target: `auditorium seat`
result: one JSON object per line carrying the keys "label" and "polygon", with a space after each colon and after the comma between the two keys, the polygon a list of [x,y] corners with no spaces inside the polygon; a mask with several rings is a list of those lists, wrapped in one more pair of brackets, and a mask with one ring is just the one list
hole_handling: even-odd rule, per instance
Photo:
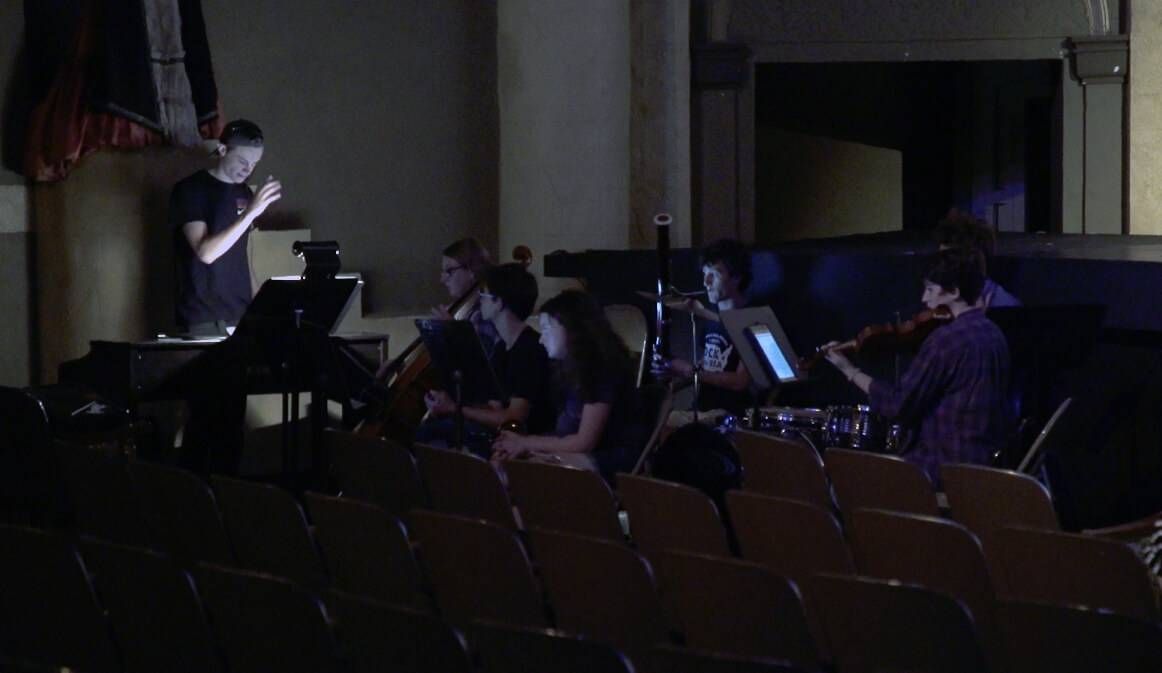
{"label": "auditorium seat", "polygon": [[743,558],[763,565],[796,583],[800,590],[812,635],[824,661],[830,660],[822,624],[808,578],[816,573],[854,575],[856,571],[853,559],[839,523],[829,511],[805,502],[731,490],[726,496],[727,505]]}
{"label": "auditorium seat", "polygon": [[977,673],[990,670],[978,642],[972,617],[958,601],[946,595],[912,585],[860,577],[818,575],[810,579],[812,593],[820,608],[837,673],[872,673],[878,671],[922,671],[926,673]]}
{"label": "auditorium seat", "polygon": [[746,657],[666,645],[655,648],[650,655],[650,667],[643,670],[668,673],[804,673],[810,669],[800,669],[787,662],[775,659],[756,657]]}
{"label": "auditorium seat", "polygon": [[991,531],[1006,526],[1015,526],[1048,530],[1061,530],[1049,492],[1045,487],[1030,476],[1013,471],[966,464],[946,464],[941,467],[941,478],[948,501],[951,517],[975,533],[987,552]]}
{"label": "auditorium seat", "polygon": [[329,456],[330,476],[341,496],[375,503],[391,514],[406,520],[406,515],[411,509],[426,507],[427,500],[415,461],[408,449],[391,441],[328,429],[324,434],[324,445]]}
{"label": "auditorium seat", "polygon": [[161,547],[176,559],[184,562],[201,561],[229,566],[234,564],[236,560],[213,493],[208,485],[197,475],[186,470],[147,462],[133,461],[128,464],[128,471],[141,504],[143,513]]}
{"label": "auditorium seat", "polygon": [[82,554],[109,620],[122,657],[125,673],[154,673],[158,671],[177,673],[211,673],[224,670],[200,599],[189,575],[170,558],[149,550],[89,539],[82,542]]}
{"label": "auditorium seat", "polygon": [[436,603],[444,619],[456,626],[464,626],[477,618],[516,625],[542,627],[549,625],[541,590],[533,574],[526,552],[514,531],[489,521],[414,509],[411,519],[411,533],[419,545],[419,558],[431,581]]}
{"label": "auditorium seat", "polygon": [[250,570],[288,579],[317,590],[326,586],[326,575],[301,507],[289,492],[275,486],[214,475],[211,480],[239,565]]}
{"label": "auditorium seat", "polygon": [[688,647],[743,656],[766,657],[789,661],[805,671],[819,668],[819,656],[807,624],[800,595],[794,583],[758,563],[679,552],[667,552],[662,557],[658,571],[667,606],[673,606],[677,612],[674,621],[679,624]]}
{"label": "auditorium seat", "polygon": [[639,552],[656,564],[664,551],[672,549],[721,556],[732,556],[724,527],[715,503],[701,491],[685,485],[651,478],[617,474],[618,493],[628,518],[630,534]]}
{"label": "auditorium seat", "polygon": [[67,491],[80,533],[106,540],[137,546],[152,547],[154,542],[126,467],[127,462],[124,457],[107,456],[94,450],[58,445],[57,450]]}
{"label": "auditorium seat", "polygon": [[617,506],[609,486],[598,473],[587,470],[527,461],[516,460],[503,463],[511,497],[526,528],[539,527],[618,541],[625,541],[618,519]]}
{"label": "auditorium seat", "polygon": [[998,603],[998,619],[1005,643],[1008,673],[1090,673],[1096,671],[1116,671],[1120,673],[1156,673],[1162,665],[1162,627],[1159,623],[1092,609],[1007,601]]}
{"label": "auditorium seat", "polygon": [[951,596],[962,602],[971,613],[989,658],[996,663],[999,650],[995,616],[995,595],[993,585],[980,544],[974,535],[958,523],[939,518],[881,510],[857,509],[849,515],[848,536],[858,572],[864,576],[916,584]]}
{"label": "auditorium seat", "polygon": [[530,531],[533,556],[537,559],[559,628],[614,645],[634,660],[659,643],[667,641],[669,635],[664,623],[653,572],[648,561],[625,545],[605,540],[536,529]]}
{"label": "auditorium seat", "polygon": [[120,671],[120,662],[104,614],[80,557],[73,545],[57,535],[30,529],[0,525],[0,652],[14,659],[96,673]]}
{"label": "auditorium seat", "polygon": [[998,594],[1005,598],[1062,605],[1081,605],[1112,610],[1132,617],[1150,620],[1162,620],[1157,580],[1139,557],[1125,543],[1083,535],[1032,529],[1002,528],[995,531],[985,550],[995,577]]}
{"label": "auditorium seat", "polygon": [[420,571],[404,526],[400,520],[374,504],[343,498],[308,493],[304,496],[314,527],[315,537],[334,589],[426,612],[433,611],[432,602],[424,590]]}
{"label": "auditorium seat", "polygon": [[316,596],[289,581],[267,575],[203,564],[192,569],[197,588],[209,615],[211,627],[231,673],[326,673],[340,670],[334,636],[322,604]]}
{"label": "auditorium seat", "polygon": [[836,501],[842,516],[858,508],[873,508],[939,517],[940,513],[931,481],[921,468],[899,457],[847,449],[829,448],[824,453],[823,460],[834,491]]}
{"label": "auditorium seat", "polygon": [[417,444],[415,450],[421,476],[429,496],[431,509],[437,512],[487,520],[514,530],[519,529],[507,492],[496,469],[489,462],[471,454]]}
{"label": "auditorium seat", "polygon": [[801,500],[825,509],[832,509],[833,503],[830,488],[822,461],[815,449],[804,443],[755,432],[736,430],[734,440],[744,468],[743,490],[778,497]]}
{"label": "auditorium seat", "polygon": [[524,628],[476,621],[470,628],[468,634],[481,665],[480,673],[540,673],[549,669],[554,673],[633,673],[635,669],[624,655],[611,645],[556,630]]}
{"label": "auditorium seat", "polygon": [[326,601],[331,608],[342,657],[351,673],[380,673],[387,671],[406,673],[473,673],[474,669],[464,639],[458,631],[434,616],[402,607],[340,592],[332,592]]}

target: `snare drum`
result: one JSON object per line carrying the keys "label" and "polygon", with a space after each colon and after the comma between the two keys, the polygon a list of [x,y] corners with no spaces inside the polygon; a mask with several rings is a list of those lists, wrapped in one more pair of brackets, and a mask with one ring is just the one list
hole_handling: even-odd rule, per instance
{"label": "snare drum", "polygon": [[825,425],[823,435],[825,446],[883,452],[885,448],[888,435],[888,425],[882,417],[872,412],[868,405],[835,405],[827,408]]}
{"label": "snare drum", "polygon": [[789,439],[804,439],[814,446],[821,440],[826,423],[827,413],[821,409],[811,408],[777,407],[765,407],[760,409],[757,421],[752,410],[747,413],[744,427],[756,431],[774,434]]}

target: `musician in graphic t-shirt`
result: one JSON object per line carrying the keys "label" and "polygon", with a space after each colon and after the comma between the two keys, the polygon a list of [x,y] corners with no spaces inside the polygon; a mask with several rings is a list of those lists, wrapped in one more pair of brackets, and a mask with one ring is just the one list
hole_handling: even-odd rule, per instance
{"label": "musician in graphic t-shirt", "polygon": [[[699,321],[698,329],[702,335],[702,349],[699,376],[701,387],[698,403],[700,410],[722,409],[735,413],[743,413],[753,400],[749,391],[751,379],[717,314],[723,311],[746,307],[745,291],[751,279],[750,253],[742,243],[729,239],[721,239],[702,249],[701,258],[703,282],[709,301],[716,310],[712,312],[695,300],[688,300],[688,309],[705,318]],[[693,377],[695,364],[679,358],[668,360],[656,358],[651,367],[655,375],[686,381]]]}

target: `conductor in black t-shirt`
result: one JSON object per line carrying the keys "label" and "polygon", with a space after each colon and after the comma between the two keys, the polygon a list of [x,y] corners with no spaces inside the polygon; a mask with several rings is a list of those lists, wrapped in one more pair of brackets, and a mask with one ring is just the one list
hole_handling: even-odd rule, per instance
{"label": "conductor in black t-shirt", "polygon": [[[539,340],[539,334],[525,322],[534,308],[538,293],[536,278],[520,264],[510,263],[488,268],[484,273],[482,287],[479,293],[482,318],[492,323],[500,338],[489,355],[489,362],[508,396],[508,400],[494,400],[483,406],[464,406],[463,411],[466,422],[465,447],[481,456],[489,455],[493,438],[502,425],[515,422],[532,433],[547,432],[551,427],[555,417],[550,400],[548,355]],[[450,441],[455,402],[447,392],[433,389],[426,394],[425,401],[435,419],[424,423],[417,434],[417,441],[434,443]]]}
{"label": "conductor in black t-shirt", "polygon": [[249,231],[258,217],[273,203],[281,198],[281,183],[270,177],[254,192],[246,183],[264,154],[264,138],[259,126],[247,120],[235,120],[225,126],[216,152],[217,162],[213,168],[195,173],[175,185],[170,199],[169,220],[174,232],[177,273],[176,317],[178,325],[187,332],[200,335],[225,335],[235,326],[252,298],[251,277],[247,249]]}

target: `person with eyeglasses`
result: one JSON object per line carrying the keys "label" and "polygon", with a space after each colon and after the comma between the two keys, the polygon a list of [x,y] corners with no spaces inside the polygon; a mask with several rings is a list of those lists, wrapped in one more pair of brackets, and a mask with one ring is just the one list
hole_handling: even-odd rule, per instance
{"label": "person with eyeglasses", "polygon": [[240,119],[228,123],[219,137],[219,144],[214,153],[216,164],[208,170],[202,170],[178,182],[172,190],[169,206],[169,221],[174,234],[176,273],[175,317],[179,328],[188,333],[203,336],[223,336],[232,331],[253,297],[251,273],[247,251],[249,233],[258,217],[283,196],[281,182],[270,177],[256,190],[245,184],[264,154],[264,138],[261,129],[251,121]]}
{"label": "person with eyeglasses", "polygon": [[[442,252],[440,280],[447,290],[450,297],[454,302],[468,295],[491,265],[491,259],[488,252],[475,238],[467,237],[458,240],[447,246]],[[491,352],[500,339],[495,327],[482,316],[478,298],[470,308],[466,319],[472,323],[485,347],[486,352]],[[448,320],[453,318],[449,310],[449,305],[440,305],[432,309],[433,318]]]}
{"label": "person with eyeglasses", "polygon": [[[491,351],[489,362],[508,396],[508,400],[492,400],[487,405],[463,407],[465,426],[464,447],[485,458],[491,453],[491,441],[500,427],[515,423],[533,433],[548,432],[554,419],[551,403],[548,355],[539,340],[540,334],[525,322],[534,308],[538,294],[536,278],[520,263],[510,263],[487,268],[482,275],[482,288],[478,294],[481,317],[495,328],[500,340]],[[442,390],[430,390],[424,397],[432,418],[420,425],[415,441],[440,446],[449,445],[454,436],[455,403],[450,394]]]}

